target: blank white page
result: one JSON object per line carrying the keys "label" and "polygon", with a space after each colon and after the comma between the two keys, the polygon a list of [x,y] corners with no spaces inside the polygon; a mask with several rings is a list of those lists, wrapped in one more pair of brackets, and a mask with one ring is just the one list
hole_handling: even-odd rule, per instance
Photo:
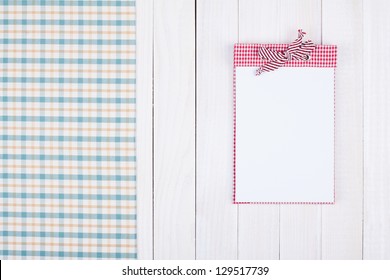
{"label": "blank white page", "polygon": [[266,72],[257,77],[254,73],[257,67],[236,67],[236,202],[305,203],[332,203],[334,199],[334,68],[288,67],[282,67],[272,72]]}

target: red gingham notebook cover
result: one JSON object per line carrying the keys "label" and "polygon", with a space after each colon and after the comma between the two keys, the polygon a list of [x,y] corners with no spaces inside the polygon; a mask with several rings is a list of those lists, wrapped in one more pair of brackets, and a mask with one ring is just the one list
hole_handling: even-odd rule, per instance
{"label": "red gingham notebook cover", "polygon": [[[286,44],[234,44],[234,61],[233,84],[233,203],[236,204],[335,204],[335,183],[333,192],[334,196],[333,202],[240,202],[236,201],[236,67],[258,67],[266,63],[267,61],[261,59],[258,53],[259,47],[265,47],[277,51],[285,51],[289,45]],[[315,49],[311,54],[310,60],[304,61],[293,60],[286,63],[284,67],[308,67],[331,68],[336,68],[337,64],[337,46],[333,45],[317,45]],[[334,80],[334,101],[335,99],[335,78]]]}

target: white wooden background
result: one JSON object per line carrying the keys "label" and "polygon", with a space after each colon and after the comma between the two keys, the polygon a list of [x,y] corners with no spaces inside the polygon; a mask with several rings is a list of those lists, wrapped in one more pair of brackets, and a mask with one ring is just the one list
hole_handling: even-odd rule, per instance
{"label": "white wooden background", "polygon": [[[390,89],[390,2],[385,0],[137,0],[137,47],[138,175],[138,254],[141,259],[390,259]],[[237,42],[246,43],[288,43],[294,39],[298,28],[303,28],[317,44],[338,44],[338,64],[336,82],[336,205],[232,205],[232,86],[233,44]]]}

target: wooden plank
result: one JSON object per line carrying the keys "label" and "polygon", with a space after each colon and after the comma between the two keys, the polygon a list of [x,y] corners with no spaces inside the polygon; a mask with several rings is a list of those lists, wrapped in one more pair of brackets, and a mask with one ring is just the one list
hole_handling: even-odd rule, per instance
{"label": "wooden plank", "polygon": [[338,48],[338,66],[336,71],[335,142],[335,173],[336,201],[335,205],[324,205],[322,211],[322,259],[362,259],[362,232],[363,192],[363,93],[363,62],[362,53],[363,49],[362,0],[329,0],[323,2],[322,12],[323,16],[322,26],[323,44],[336,44]]}
{"label": "wooden plank", "polygon": [[153,194],[152,190],[153,178],[152,170],[153,160],[152,126],[153,122],[152,115],[152,102],[153,46],[153,6],[153,0],[145,0],[143,1],[137,1],[137,64],[136,72],[137,86],[137,181],[137,253],[138,259],[153,259]]}
{"label": "wooden plank", "polygon": [[174,0],[170,1],[154,0],[154,170],[155,174],[154,191],[154,253],[155,259],[195,259],[195,254],[195,58],[195,0]]}
{"label": "wooden plank", "polygon": [[197,7],[197,193],[196,216],[197,221],[196,234],[196,253],[197,259],[237,259],[237,206],[232,203],[232,188],[233,118],[233,98],[232,94],[233,78],[233,46],[238,38],[238,0],[197,0]]}
{"label": "wooden plank", "polygon": [[[239,205],[239,225],[238,232],[239,259],[279,259],[279,205]],[[280,26],[280,6],[278,1],[256,0],[241,0],[239,3],[239,43],[278,43],[280,38],[279,36]]]}
{"label": "wooden plank", "polygon": [[364,259],[390,259],[390,205],[389,201],[390,193],[390,120],[390,96],[388,90],[390,86],[389,73],[390,58],[386,55],[390,48],[390,39],[389,35],[390,27],[390,6],[386,0],[377,0],[373,1],[365,1],[363,6],[364,40],[363,50],[364,58],[364,113],[364,240],[363,255]]}
{"label": "wooden plank", "polygon": [[[280,259],[321,259],[321,205],[281,205],[280,212]],[[321,0],[282,0],[280,10],[280,19],[282,43],[288,43],[296,39],[297,29],[301,28],[307,33],[307,37],[319,45],[321,42]]]}

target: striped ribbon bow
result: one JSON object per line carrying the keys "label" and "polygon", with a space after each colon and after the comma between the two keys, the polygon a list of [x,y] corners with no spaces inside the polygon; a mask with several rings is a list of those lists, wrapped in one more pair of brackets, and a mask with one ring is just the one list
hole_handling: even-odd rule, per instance
{"label": "striped ribbon bow", "polygon": [[315,49],[315,46],[311,40],[303,42],[301,41],[306,33],[299,29],[298,32],[298,38],[292,43],[288,47],[286,51],[275,51],[264,47],[260,47],[258,53],[262,60],[268,60],[268,62],[256,70],[256,74],[257,76],[264,72],[268,72],[273,71],[281,67],[287,62],[293,60],[309,60],[311,52]]}

